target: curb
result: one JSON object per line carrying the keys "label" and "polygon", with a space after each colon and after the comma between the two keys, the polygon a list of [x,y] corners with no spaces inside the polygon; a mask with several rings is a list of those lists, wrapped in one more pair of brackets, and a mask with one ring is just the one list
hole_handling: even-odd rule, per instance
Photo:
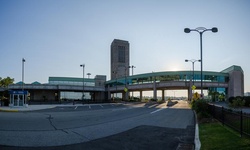
{"label": "curb", "polygon": [[195,150],[200,150],[201,146],[201,143],[199,137],[199,128],[197,120],[197,115],[195,111],[193,111],[194,113],[196,122],[195,127],[195,137],[194,141],[195,145]]}
{"label": "curb", "polygon": [[18,112],[20,110],[12,110],[0,109],[0,112]]}

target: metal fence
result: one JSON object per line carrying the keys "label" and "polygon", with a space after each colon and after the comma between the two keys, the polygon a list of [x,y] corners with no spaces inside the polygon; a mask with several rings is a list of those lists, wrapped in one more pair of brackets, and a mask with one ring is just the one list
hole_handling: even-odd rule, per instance
{"label": "metal fence", "polygon": [[214,118],[218,120],[224,125],[226,125],[233,129],[237,131],[241,134],[241,137],[244,134],[250,136],[250,114],[249,114],[242,112],[242,110],[231,109],[219,106],[213,105],[209,105],[209,112]]}

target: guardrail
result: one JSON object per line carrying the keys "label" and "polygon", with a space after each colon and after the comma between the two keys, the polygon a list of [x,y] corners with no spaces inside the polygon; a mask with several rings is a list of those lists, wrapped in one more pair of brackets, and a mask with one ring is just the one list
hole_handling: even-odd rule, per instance
{"label": "guardrail", "polygon": [[219,121],[224,125],[226,125],[234,130],[239,132],[242,137],[243,133],[245,135],[250,136],[250,114],[242,112],[242,110],[235,110],[228,108],[213,105],[209,105],[209,112],[213,117]]}

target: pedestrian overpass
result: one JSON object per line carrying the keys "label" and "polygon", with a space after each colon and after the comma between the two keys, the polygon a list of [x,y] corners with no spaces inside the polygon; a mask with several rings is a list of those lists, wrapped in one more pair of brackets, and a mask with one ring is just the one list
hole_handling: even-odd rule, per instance
{"label": "pedestrian overpass", "polygon": [[[160,90],[162,91],[162,100],[165,96],[165,90],[179,90],[183,89],[188,90],[188,98],[190,99],[192,95],[192,86],[195,85],[196,89],[201,89],[201,84],[200,71],[194,71],[194,78],[193,75],[193,71],[173,71],[171,72],[157,72],[135,75],[108,81],[106,83],[108,94],[109,96],[118,93],[123,93],[123,99],[127,99],[126,98],[127,93],[132,92],[140,92],[140,99],[142,99],[142,91],[153,91],[153,95],[154,99],[157,99],[157,91]],[[219,91],[225,94],[227,93],[229,76],[227,73],[215,72],[203,72],[203,88],[212,91]],[[127,89],[127,91],[123,89]]]}

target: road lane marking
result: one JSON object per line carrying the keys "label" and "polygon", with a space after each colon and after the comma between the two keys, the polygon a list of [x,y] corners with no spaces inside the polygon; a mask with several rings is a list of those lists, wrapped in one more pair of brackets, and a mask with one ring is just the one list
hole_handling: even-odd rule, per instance
{"label": "road lane marking", "polygon": [[126,110],[133,109],[133,107],[128,107],[124,108],[120,108],[112,109],[112,111],[119,111]]}
{"label": "road lane marking", "polygon": [[105,108],[101,105],[98,105],[103,108]]}
{"label": "road lane marking", "polygon": [[160,111],[164,109],[165,108],[161,108],[159,109],[158,109],[154,111],[150,112],[150,114],[153,114]]}
{"label": "road lane marking", "polygon": [[76,110],[78,106],[77,105],[74,109]]}
{"label": "road lane marking", "polygon": [[89,104],[89,109],[91,109],[91,106]]}

